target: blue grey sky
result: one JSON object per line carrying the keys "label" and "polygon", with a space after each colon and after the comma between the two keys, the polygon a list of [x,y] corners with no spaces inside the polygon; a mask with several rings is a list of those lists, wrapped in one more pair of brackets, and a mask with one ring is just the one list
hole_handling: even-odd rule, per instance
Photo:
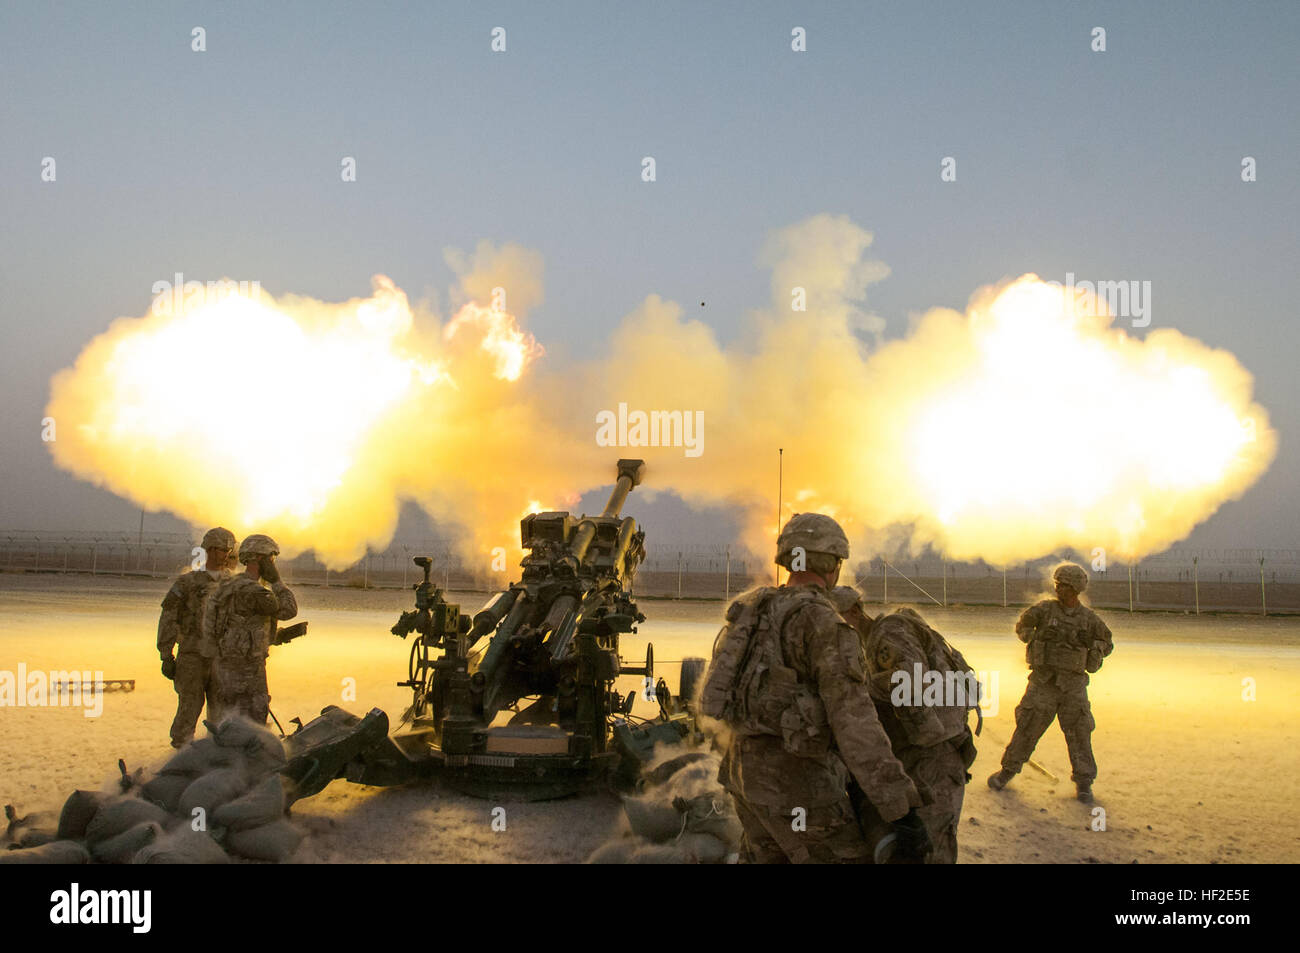
{"label": "blue grey sky", "polygon": [[[1152,321],[1232,351],[1256,377],[1256,399],[1269,409],[1281,443],[1274,467],[1242,501],[1229,504],[1191,537],[1190,545],[1289,548],[1300,545],[1299,241],[1300,5],[1295,3],[555,3],[225,3],[5,4],[0,9],[0,318],[2,333],[0,528],[134,528],[135,507],[56,470],[38,436],[50,378],[116,317],[146,312],[153,282],[173,275],[258,279],[266,290],[336,300],[367,294],[372,273],[385,272],[414,297],[442,293],[454,281],[442,249],[509,240],[540,251],[545,260],[545,299],[528,326],[558,359],[600,354],[609,331],[651,292],[680,302],[732,341],[748,311],[770,300],[769,276],[755,261],[768,232],[820,212],[843,214],[876,235],[872,253],[893,271],[869,290],[868,307],[887,321],[887,337],[905,334],[910,315],[938,305],[961,307],[976,287],[1023,273],[1152,281]],[[661,537],[702,542],[730,525],[721,512],[697,518],[666,500],[655,508]],[[1247,154],[1258,161],[1258,182],[1242,183],[1239,164]],[[958,182],[940,183],[939,160],[957,157]],[[357,157],[357,182],[340,183],[340,157]],[[656,157],[658,182],[641,182],[640,159]],[[57,182],[40,181],[42,157],[57,158]],[[807,53],[791,52],[793,27],[807,29]],[[490,30],[506,28],[507,52],[492,53]],[[1106,28],[1106,53],[1089,49],[1094,26]],[[191,29],[205,28],[207,52],[191,51]]]}

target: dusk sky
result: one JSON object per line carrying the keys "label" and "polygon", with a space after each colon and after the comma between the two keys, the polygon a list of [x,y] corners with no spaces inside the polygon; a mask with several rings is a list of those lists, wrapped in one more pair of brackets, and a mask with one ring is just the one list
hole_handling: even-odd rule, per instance
{"label": "dusk sky", "polygon": [[[540,253],[545,296],[525,321],[553,361],[594,358],[623,318],[652,293],[674,301],[729,343],[773,293],[760,255],[771,233],[821,213],[843,216],[875,236],[869,252],[891,272],[867,290],[863,309],[883,319],[885,340],[905,336],[912,316],[938,305],[961,309],[975,289],[1016,275],[1151,282],[1151,331],[1167,326],[1237,355],[1280,437],[1276,462],[1242,500],[1225,504],[1185,545],[1292,549],[1300,545],[1300,271],[1299,5],[959,3],[859,4],[276,4],[5,4],[0,10],[0,321],[3,325],[0,529],[134,529],[140,508],[57,469],[39,435],[51,377],[117,317],[146,314],[154,282],[172,277],[257,280],[266,291],[338,301],[368,294],[374,273],[444,308],[455,278],[443,251],[511,241]],[[718,542],[735,527],[723,510],[697,513],[664,498],[635,510],[663,542]],[[1089,418],[1089,393],[1059,393],[1047,365],[1032,400],[1057,402],[1082,427],[1105,425]],[[221,378],[194,353],[195,392]],[[280,412],[286,422],[314,413],[311,393]],[[356,182],[339,181],[342,157],[356,157]],[[957,181],[940,181],[943,157],[957,158]],[[642,157],[656,157],[657,180],[642,182]],[[183,529],[173,517],[149,515],[153,529]],[[1242,159],[1255,158],[1258,181],[1242,182]],[[807,52],[791,51],[793,28],[806,29]],[[493,53],[491,30],[506,29],[506,52]],[[57,160],[57,180],[41,181],[44,157]],[[1106,51],[1090,49],[1096,26],[1106,28]],[[206,30],[206,51],[191,50],[193,28]]]}

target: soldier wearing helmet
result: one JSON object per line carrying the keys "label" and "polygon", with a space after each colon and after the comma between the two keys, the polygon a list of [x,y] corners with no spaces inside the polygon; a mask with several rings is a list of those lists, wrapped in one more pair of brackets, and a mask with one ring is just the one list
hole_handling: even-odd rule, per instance
{"label": "soldier wearing helmet", "polygon": [[228,529],[217,527],[206,532],[200,545],[205,554],[196,563],[198,567],[176,578],[162,602],[156,642],[161,659],[163,675],[172,680],[178,696],[178,707],[170,732],[172,746],[178,748],[192,739],[206,700],[211,711],[214,703],[215,687],[212,680],[210,660],[205,658],[200,649],[202,616],[206,599],[222,580],[229,575],[228,566],[235,544],[235,536]]}
{"label": "soldier wearing helmet", "polygon": [[217,718],[236,711],[261,724],[266,724],[270,700],[266,676],[266,659],[271,645],[281,644],[275,620],[288,620],[297,614],[297,603],[292,591],[282,582],[274,560],[279,551],[278,545],[268,535],[255,534],[243,539],[237,557],[246,570],[223,581],[207,602],[203,620],[203,650],[213,661],[213,672],[216,685]]}
{"label": "soldier wearing helmet", "polygon": [[1083,568],[1069,561],[1055,567],[1052,576],[1058,598],[1045,600],[1025,610],[1016,625],[1017,636],[1027,644],[1027,661],[1031,670],[1025,695],[1015,710],[1016,728],[1002,758],[1002,769],[987,780],[991,788],[1001,791],[1019,771],[1052,721],[1057,720],[1065,737],[1078,799],[1087,803],[1092,802],[1092,783],[1098,772],[1091,745],[1091,733],[1095,726],[1087,694],[1090,673],[1096,673],[1113,648],[1112,634],[1096,613],[1078,600],[1089,580]]}
{"label": "soldier wearing helmet", "polygon": [[[962,654],[912,608],[903,608],[874,619],[865,611],[858,589],[838,585],[830,595],[839,612],[857,632],[863,643],[868,688],[882,726],[891,742],[892,750],[919,791],[932,795],[918,812],[935,846],[927,864],[957,863],[959,826],[965,787],[971,776],[966,772],[976,757],[973,735],[968,725],[968,710],[978,705],[979,686]],[[851,785],[850,792],[869,843],[877,845],[890,833],[869,802]],[[956,693],[922,698],[921,687],[937,674],[941,684],[961,686]]]}
{"label": "soldier wearing helmet", "polygon": [[718,779],[732,795],[744,830],[742,853],[749,863],[852,863],[867,861],[872,855],[855,817],[847,788],[850,774],[898,835],[898,856],[921,861],[932,847],[917,811],[923,800],[893,754],[869,696],[859,637],[840,617],[828,596],[850,551],[844,532],[831,517],[812,513],[794,515],[779,535],[776,562],[791,572],[785,586],[757,588],[739,596],[728,608],[701,691],[701,711],[724,722],[730,729]]}

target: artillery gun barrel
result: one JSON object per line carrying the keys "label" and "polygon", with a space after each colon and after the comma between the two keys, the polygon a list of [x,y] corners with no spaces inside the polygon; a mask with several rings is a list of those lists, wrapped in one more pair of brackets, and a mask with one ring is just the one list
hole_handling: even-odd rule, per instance
{"label": "artillery gun barrel", "polygon": [[644,460],[620,459],[617,465],[618,479],[602,514],[603,517],[617,517],[632,488],[640,484],[644,476],[645,466]]}
{"label": "artillery gun barrel", "polygon": [[[600,518],[617,518],[631,490],[640,484],[644,476],[645,464],[643,460],[621,459],[617,465],[618,478]],[[584,519],[575,530],[570,541],[569,550],[577,565],[581,565],[597,531],[597,525],[590,519]],[[625,522],[620,534],[627,527]]]}

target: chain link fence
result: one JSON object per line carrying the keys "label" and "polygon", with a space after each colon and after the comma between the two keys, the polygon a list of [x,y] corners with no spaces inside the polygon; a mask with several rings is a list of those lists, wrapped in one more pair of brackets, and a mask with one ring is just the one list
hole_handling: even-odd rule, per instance
{"label": "chain link fence", "polygon": [[[1138,610],[1286,612],[1300,610],[1300,550],[1175,548],[1130,564],[1109,560],[1102,570],[1085,557],[1064,555],[1004,569],[980,563],[949,562],[936,556],[875,558],[850,565],[840,580],[855,583],[871,604],[1027,605],[1050,591],[1046,572],[1061,558],[1073,558],[1090,570],[1089,600],[1094,606]],[[190,569],[199,541],[182,533],[61,532],[0,530],[0,571],[16,573],[88,573],[93,575],[167,578]],[[448,537],[396,541],[341,570],[327,568],[309,552],[279,563],[289,584],[404,589],[421,579],[422,571],[411,562],[414,555],[430,556],[434,581],[446,589],[486,591],[503,588],[518,578],[517,560],[510,558],[469,566]],[[748,588],[774,582],[776,566],[726,544],[651,543],[633,587],[638,594],[666,598],[727,599]]]}

